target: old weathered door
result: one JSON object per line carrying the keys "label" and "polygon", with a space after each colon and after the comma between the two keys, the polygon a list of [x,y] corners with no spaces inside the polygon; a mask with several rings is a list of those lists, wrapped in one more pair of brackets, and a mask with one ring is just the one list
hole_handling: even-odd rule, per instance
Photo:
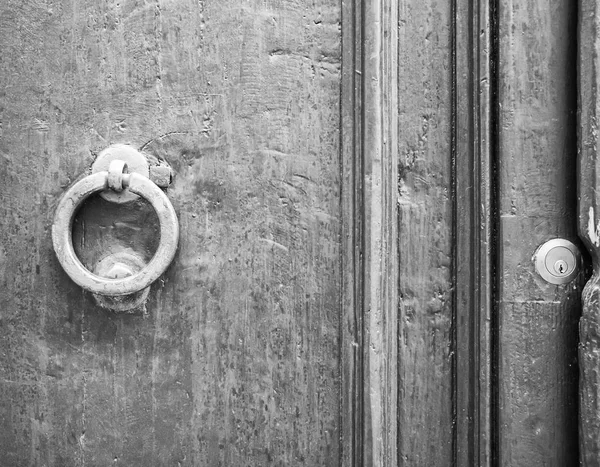
{"label": "old weathered door", "polygon": [[[577,5],[570,0],[452,1],[424,0],[82,0],[4,0],[0,6],[0,272],[0,465],[5,466],[172,466],[375,466],[576,465],[578,457],[577,327],[585,267],[574,282],[558,286],[544,282],[531,259],[543,242],[559,236],[577,243],[576,94]],[[165,191],[179,218],[179,249],[170,267],[152,286],[146,304],[130,314],[106,310],[65,275],[53,251],[51,229],[57,204],[67,188],[86,174],[100,152],[113,144],[127,144],[173,167],[173,181]],[[155,214],[143,201],[119,206],[92,196],[74,219],[74,247],[87,267],[110,252],[128,250],[152,258],[160,234]]]}
{"label": "old weathered door", "polygon": [[[396,163],[379,134],[395,130],[395,103],[376,86],[366,90],[394,62],[396,17],[384,2],[365,5],[337,1],[189,0],[65,1],[11,0],[0,3],[0,164],[2,204],[0,219],[0,462],[1,466],[142,465],[206,466],[381,465],[396,462],[396,246],[395,235]],[[104,309],[64,273],[54,252],[51,233],[55,211],[64,191],[87,175],[100,152],[118,143],[173,167],[173,180],[165,192],[179,219],[179,247],[171,266],[151,288],[147,301],[127,314]],[[107,255],[124,252],[151,260],[162,235],[155,214],[142,199],[121,206],[91,195],[73,219],[73,248],[89,271]],[[388,54],[373,54],[386,35]],[[368,64],[360,57],[369,43]],[[381,117],[383,105],[391,117]]]}
{"label": "old weathered door", "polygon": [[[333,465],[340,457],[340,136],[340,4],[336,1],[74,1],[9,0],[0,4],[1,162],[2,167],[0,331],[0,464],[4,466],[135,465]],[[181,233],[177,256],[161,280],[153,285],[143,313],[122,316],[103,309],[64,274],[53,252],[50,229],[58,200],[69,185],[87,171],[98,152],[115,143],[124,143],[169,162],[175,177],[167,193],[178,214]],[[81,210],[72,235],[83,261],[114,247],[153,251],[158,223],[148,208],[138,204],[119,209],[101,199],[91,199]]]}

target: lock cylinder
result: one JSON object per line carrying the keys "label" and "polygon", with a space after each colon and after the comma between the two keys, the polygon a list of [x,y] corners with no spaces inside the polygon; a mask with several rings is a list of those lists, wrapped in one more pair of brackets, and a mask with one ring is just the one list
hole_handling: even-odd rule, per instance
{"label": "lock cylinder", "polygon": [[575,279],[579,272],[581,260],[581,256],[576,245],[565,239],[557,238],[548,241],[539,247],[533,257],[536,271],[543,279],[552,284],[560,285],[568,283]]}

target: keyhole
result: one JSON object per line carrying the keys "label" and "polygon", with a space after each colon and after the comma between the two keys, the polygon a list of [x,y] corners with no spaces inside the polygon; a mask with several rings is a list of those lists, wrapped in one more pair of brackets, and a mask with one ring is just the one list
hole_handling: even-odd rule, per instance
{"label": "keyhole", "polygon": [[554,265],[554,269],[558,275],[564,275],[567,273],[568,269],[567,263],[563,260],[558,260]]}

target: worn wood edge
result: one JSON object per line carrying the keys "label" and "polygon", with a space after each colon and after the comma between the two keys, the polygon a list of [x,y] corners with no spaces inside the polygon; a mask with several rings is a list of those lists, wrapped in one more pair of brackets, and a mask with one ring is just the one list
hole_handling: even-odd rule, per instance
{"label": "worn wood edge", "polygon": [[398,399],[397,324],[398,293],[397,190],[397,103],[398,99],[397,36],[398,6],[391,0],[364,1],[342,2],[342,107],[341,111],[342,179],[342,297],[341,362],[342,368],[341,435],[342,447],[341,466],[397,465],[397,403]]}
{"label": "worn wood edge", "polygon": [[494,153],[493,75],[494,31],[493,26],[494,2],[460,1],[453,2],[454,19],[453,52],[453,163],[454,259],[453,272],[455,288],[454,301],[454,383],[453,387],[455,424],[454,466],[488,466],[493,464],[493,396],[492,387],[493,345],[492,338],[495,246],[493,161]]}
{"label": "worn wood edge", "polygon": [[600,406],[598,392],[600,385],[600,356],[598,352],[600,345],[600,275],[598,229],[598,205],[596,191],[598,161],[598,128],[597,124],[598,112],[598,6],[596,0],[579,0],[578,48],[578,188],[578,225],[579,235],[591,255],[593,264],[593,275],[584,288],[582,295],[582,315],[580,321],[579,363],[580,367],[579,386],[580,384],[579,430],[580,464],[586,466],[600,466]]}

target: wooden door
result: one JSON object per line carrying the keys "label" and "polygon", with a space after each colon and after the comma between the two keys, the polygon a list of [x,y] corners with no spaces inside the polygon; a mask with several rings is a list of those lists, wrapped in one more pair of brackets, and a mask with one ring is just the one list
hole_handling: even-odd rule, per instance
{"label": "wooden door", "polygon": [[[333,465],[340,458],[340,253],[340,7],[338,2],[157,1],[17,1],[1,2],[0,11],[2,114],[2,235],[0,464],[4,466],[134,465]],[[63,273],[52,249],[50,229],[57,202],[70,184],[87,171],[98,152],[113,143],[125,143],[171,163],[175,178],[167,193],[178,214],[181,234],[177,256],[161,280],[153,285],[144,313],[120,316],[103,310]],[[157,221],[141,205],[121,210],[94,198],[82,208],[74,234],[82,259],[98,248],[151,249]]]}
{"label": "wooden door", "polygon": [[[569,0],[454,1],[422,0],[118,0],[5,0],[0,6],[0,189],[2,204],[0,219],[0,464],[8,466],[152,465],[209,466],[375,466],[576,465],[578,457],[577,326],[585,267],[576,281],[557,288],[538,276],[531,258],[539,244],[557,236],[577,242],[576,151],[577,5]],[[64,274],[52,249],[51,228],[57,203],[66,189],[86,173],[99,152],[114,143],[126,143],[173,166],[174,180],[166,192],[179,217],[179,250],[169,269],[152,287],[145,307],[130,315],[103,309]],[[79,211],[73,233],[78,253],[88,267],[105,249],[131,249],[152,257],[158,232],[153,210],[139,202],[119,207],[94,197]]]}
{"label": "wooden door", "polygon": [[578,465],[578,323],[581,310],[580,298],[586,275],[585,266],[574,281],[559,286],[545,282],[536,271],[533,256],[540,245],[552,238],[566,238],[584,250],[577,233],[577,2],[541,0],[439,2],[433,1],[399,1],[399,228],[400,281],[398,447],[400,465],[553,465],[557,466]]}
{"label": "wooden door", "polygon": [[[362,5],[327,1],[168,0],[82,1],[8,0],[0,4],[1,169],[2,176],[0,326],[0,462],[3,466],[166,465],[208,466],[381,465],[395,462],[396,355],[396,285],[395,200],[397,181],[394,158],[381,154],[380,131],[395,131],[395,117],[382,117],[378,107],[395,108],[376,86],[365,91],[379,77],[382,57],[372,55],[360,82],[362,44],[378,45],[395,20],[380,3],[365,11]],[[51,228],[58,201],[69,186],[85,175],[99,153],[112,144],[125,144],[172,165],[174,177],[166,192],[179,218],[179,248],[172,265],[153,286],[145,305],[129,315],[105,310],[63,273],[52,247]],[[160,233],[153,210],[140,201],[119,207],[92,196],[74,220],[73,243],[86,268],[107,251],[130,249],[151,259]],[[387,66],[397,63],[397,57],[386,54]],[[367,121],[365,112],[379,112]]]}

